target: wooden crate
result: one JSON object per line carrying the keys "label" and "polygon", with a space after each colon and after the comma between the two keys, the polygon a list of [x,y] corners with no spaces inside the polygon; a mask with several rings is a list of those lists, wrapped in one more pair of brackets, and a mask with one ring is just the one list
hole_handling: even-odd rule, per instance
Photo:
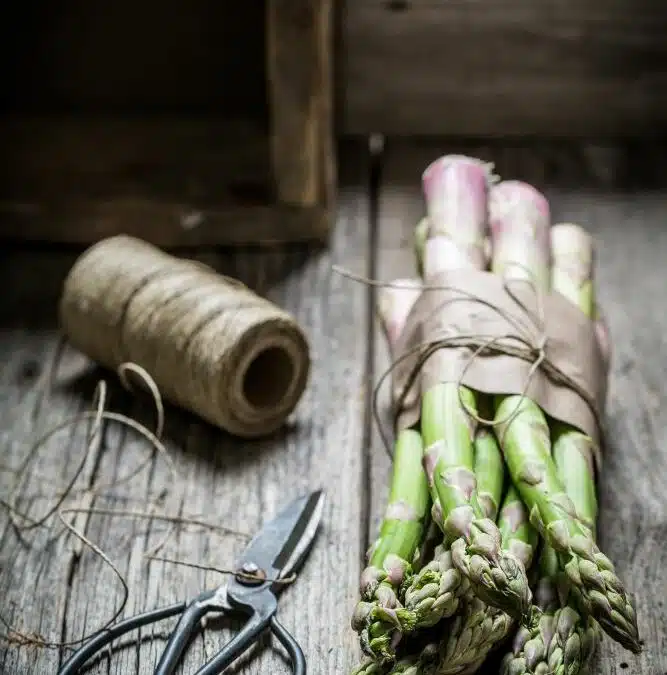
{"label": "wooden crate", "polygon": [[667,123],[667,14],[664,3],[640,0],[358,0],[348,3],[343,28],[343,130],[348,133],[379,132],[398,135],[496,136],[609,137],[664,134]]}
{"label": "wooden crate", "polygon": [[87,244],[122,231],[163,246],[268,243],[327,239],[333,213],[335,163],[332,135],[332,0],[270,0],[233,3],[210,0],[119,0],[101,7],[84,0],[22,5],[0,29],[6,88],[1,94],[0,143],[3,156],[0,185],[0,238]]}

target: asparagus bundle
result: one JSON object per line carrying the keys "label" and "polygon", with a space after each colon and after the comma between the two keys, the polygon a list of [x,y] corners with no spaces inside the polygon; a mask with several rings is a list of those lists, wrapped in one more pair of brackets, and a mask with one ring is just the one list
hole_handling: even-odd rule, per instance
{"label": "asparagus bundle", "polygon": [[[475,672],[485,659],[492,646],[508,635],[514,623],[510,617],[499,609],[491,607],[470,593],[463,601],[463,611],[457,614],[451,623],[444,625],[439,646],[431,645],[420,654],[402,659],[392,669],[384,669],[377,662],[367,661],[351,675],[397,675],[402,672],[408,675],[456,675]],[[503,501],[498,520],[498,526],[502,533],[504,548],[513,552],[529,567],[537,542],[537,534],[528,522],[528,514],[515,488],[510,484]],[[475,457],[475,472],[479,486],[486,485],[490,487],[488,504],[497,503],[502,490],[502,483],[496,476],[503,476],[502,460],[497,443],[491,432],[484,430],[484,442],[476,445],[483,449]]]}
{"label": "asparagus bundle", "polygon": [[[444,352],[430,351],[416,384],[421,387],[421,418],[412,426],[399,422],[390,502],[378,540],[369,553],[369,566],[362,576],[362,596],[353,621],[368,659],[354,670],[354,675],[463,675],[475,673],[491,650],[518,628],[511,651],[502,660],[501,675],[585,675],[604,630],[631,651],[640,651],[634,609],[611,563],[595,544],[596,502],[593,440],[578,429],[546,417],[539,404],[522,395],[488,396],[457,382],[446,383],[451,373]],[[557,291],[594,320],[597,338],[606,366],[609,358],[609,336],[594,299],[592,241],[580,227],[569,225],[550,226],[548,204],[542,195],[526,183],[507,181],[491,187],[489,167],[469,157],[445,156],[426,169],[423,180],[428,214],[415,229],[416,262],[424,283],[401,280],[401,287],[381,292],[381,316],[392,354],[417,295],[440,283],[442,272],[490,268],[503,277],[509,294],[513,283],[527,283],[537,295]],[[534,607],[527,577],[540,534],[543,546],[538,565]],[[413,385],[409,397],[414,422],[418,392]],[[506,469],[511,480],[499,510]],[[490,202],[491,236],[487,238],[488,202]],[[434,311],[448,312],[445,304]],[[493,416],[490,427],[482,420]]]}
{"label": "asparagus bundle", "polygon": [[[585,614],[593,616],[608,634],[634,653],[640,652],[635,611],[631,601],[611,562],[598,548],[589,529],[578,521],[573,503],[566,493],[552,457],[548,424],[545,415],[535,402],[520,396],[498,396],[496,404],[496,423],[504,455],[513,481],[530,511],[531,521],[548,544],[556,550],[559,561],[570,584],[570,591]],[[507,181],[494,187],[491,194],[492,252],[492,270],[510,279],[529,280],[539,292],[547,289],[549,281],[548,231],[539,232],[527,227],[526,209],[540,212],[549,209],[546,200],[528,185],[515,181]],[[514,239],[523,239],[524,248],[507,244]]]}
{"label": "asparagus bundle", "polygon": [[[421,428],[425,451],[425,463],[433,500],[433,518],[443,528],[444,540],[434,560],[415,576],[405,593],[405,607],[415,612],[416,627],[433,625],[456,610],[460,598],[470,587],[476,595],[518,617],[523,615],[530,606],[531,596],[523,565],[511,554],[501,549],[501,535],[494,521],[486,516],[476,489],[473,462],[476,423],[466,410],[477,410],[477,396],[473,391],[454,382],[441,382],[422,393]],[[423,174],[429,221],[418,230],[418,236],[424,236],[423,274],[426,287],[443,271],[464,268],[484,269],[485,263],[483,246],[487,225],[487,202],[490,173],[488,165],[464,156],[446,156],[429,166]]]}
{"label": "asparagus bundle", "polygon": [[[353,629],[359,633],[362,650],[380,662],[393,661],[402,630],[411,625],[412,614],[404,610],[398,596],[399,588],[412,573],[412,564],[416,561],[423,538],[430,502],[428,484],[422,467],[423,445],[419,432],[410,428],[402,428],[396,438],[389,500],[378,538],[368,552],[368,565],[361,575],[360,588],[361,599],[356,608],[351,622]],[[419,283],[411,280],[400,280],[394,288],[383,289],[379,301],[378,312],[391,350],[397,339],[419,292]]]}

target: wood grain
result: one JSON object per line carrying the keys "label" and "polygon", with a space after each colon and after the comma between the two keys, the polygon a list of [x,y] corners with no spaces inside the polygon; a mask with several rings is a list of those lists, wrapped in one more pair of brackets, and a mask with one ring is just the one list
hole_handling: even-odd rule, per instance
{"label": "wood grain", "polygon": [[[0,176],[0,234],[2,238],[86,244],[120,233],[131,234],[166,247],[301,241],[326,241],[330,230],[332,201],[330,191],[323,200],[304,208],[277,201],[273,191],[268,136],[256,123],[211,117],[135,116],[13,116],[0,120],[0,142],[4,155]],[[318,150],[318,186],[325,182],[325,160]],[[326,161],[334,161],[328,145]],[[332,184],[332,171],[326,172],[326,179]]]}
{"label": "wood grain", "polygon": [[[311,339],[314,364],[311,382],[289,426],[275,437],[250,443],[233,439],[182,412],[169,408],[166,438],[180,477],[172,484],[163,462],[154,456],[141,474],[93,499],[94,507],[145,509],[167,487],[159,509],[172,514],[195,515],[242,533],[252,533],[293,496],[324,486],[328,496],[321,533],[298,578],[280,597],[280,617],[305,650],[310,672],[332,675],[344,672],[354,657],[348,625],[356,593],[363,542],[358,524],[365,521],[363,473],[367,365],[368,291],[331,272],[331,262],[368,274],[369,259],[364,154],[355,145],[342,172],[341,205],[329,252],[299,247],[198,254],[198,258],[243,281],[293,312]],[[91,391],[99,373],[89,373],[85,359],[70,351],[56,364],[58,373],[51,394],[43,395],[42,380],[53,364],[56,335],[52,322],[56,306],[51,300],[71,261],[71,254],[41,249],[10,249],[1,253],[0,281],[11,290],[0,304],[0,348],[5,355],[0,368],[1,461],[15,468],[26,452],[26,439],[45,431],[57,420],[89,404]],[[9,527],[3,510],[0,553],[3,614],[11,625],[57,639],[75,639],[103,623],[120,597],[118,584],[104,566],[85,549],[79,557],[72,551],[73,539],[63,536],[47,548],[23,547]],[[126,615],[183,599],[222,582],[220,575],[160,562],[147,562],[141,555],[164,534],[164,524],[94,514],[87,520],[86,535],[104,546],[128,581],[130,592]],[[143,630],[138,643],[132,635],[94,662],[88,673],[150,674],[174,621]],[[224,567],[230,566],[246,541],[243,536],[185,529],[173,535],[161,555]],[[97,486],[127,474],[151,451],[135,436],[110,423],[104,443],[91,463],[86,479]],[[70,475],[82,453],[81,436],[64,433],[41,452],[22,494],[51,490],[64,474]],[[60,657],[58,650],[1,644],[0,669],[3,673],[54,672]],[[183,673],[193,672],[232,635],[229,627],[210,622],[205,632],[194,639],[184,660]],[[244,659],[239,673],[291,673],[281,649],[266,649],[266,642]],[[150,403],[121,392],[110,374],[111,405],[153,425]],[[32,363],[43,375],[28,377],[26,363]],[[38,484],[39,474],[51,477],[51,487]],[[2,473],[4,495],[13,474]],[[37,300],[37,311],[22,311]]]}
{"label": "wood grain", "polygon": [[533,136],[564,137],[653,135],[663,133],[667,122],[667,77],[664,66],[667,61],[667,44],[663,38],[667,25],[667,13],[661,4],[642,0],[587,0],[583,2],[556,0],[536,3],[525,0],[470,0],[387,2],[383,0],[360,0],[347,5],[343,29],[343,130],[352,134],[378,132],[397,135],[504,136]]}
{"label": "wood grain", "polygon": [[327,176],[320,147],[332,133],[332,126],[329,112],[333,93],[329,72],[333,58],[333,44],[331,39],[332,5],[331,0],[269,0],[267,7],[268,79],[270,109],[272,165],[278,199],[285,204],[300,206],[314,206],[327,197],[321,193]]}
{"label": "wood grain", "polygon": [[[667,553],[667,500],[662,483],[667,471],[667,396],[665,364],[659,357],[665,346],[663,314],[654,310],[662,305],[667,275],[662,259],[667,246],[667,232],[663,226],[667,197],[664,191],[644,189],[612,189],[596,178],[601,168],[586,166],[585,154],[553,153],[553,146],[515,148],[423,142],[389,145],[380,195],[377,277],[386,280],[413,273],[412,230],[424,211],[419,178],[426,165],[443,153],[462,152],[496,161],[496,168],[502,177],[527,179],[543,189],[550,201],[554,222],[566,220],[585,225],[596,237],[598,256],[597,279],[600,300],[610,323],[614,351],[607,419],[610,442],[601,478],[599,534],[602,548],[609,554],[630,590],[635,594],[640,631],[645,644],[643,654],[636,658],[606,638],[597,659],[594,675],[661,675],[667,671],[667,615],[663,598],[667,583],[667,569],[662,563]],[[376,529],[385,505],[389,465],[378,443],[374,441],[372,459],[372,522]],[[388,364],[381,343],[376,351],[374,380]],[[571,187],[573,176],[580,187]]]}

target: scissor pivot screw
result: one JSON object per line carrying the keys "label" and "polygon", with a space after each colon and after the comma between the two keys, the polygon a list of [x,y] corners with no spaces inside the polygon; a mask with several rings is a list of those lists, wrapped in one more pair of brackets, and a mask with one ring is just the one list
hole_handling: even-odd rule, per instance
{"label": "scissor pivot screw", "polygon": [[237,574],[237,580],[241,583],[247,585],[261,585],[266,579],[266,573],[255,564],[256,563],[248,562],[243,564],[239,574]]}

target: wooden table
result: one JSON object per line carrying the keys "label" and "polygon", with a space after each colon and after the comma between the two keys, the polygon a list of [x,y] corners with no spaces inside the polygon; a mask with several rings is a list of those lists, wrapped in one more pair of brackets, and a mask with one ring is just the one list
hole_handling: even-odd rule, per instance
{"label": "wooden table", "polygon": [[[173,483],[163,461],[135,434],[109,422],[103,441],[85,461],[78,499],[98,509],[147,510],[160,493],[162,513],[201,518],[233,531],[179,528],[160,552],[164,557],[228,568],[250,534],[290,498],[322,485],[329,495],[321,534],[296,583],[283,592],[280,617],[304,647],[312,675],[337,675],[348,672],[359,653],[349,624],[365,549],[375,534],[384,505],[389,466],[370,416],[371,389],[387,365],[387,354],[372,312],[373,292],[330,271],[335,262],[356,273],[386,279],[413,273],[411,231],[422,210],[419,183],[421,169],[439,154],[454,149],[450,144],[390,144],[384,157],[371,163],[364,147],[348,141],[343,145],[338,223],[328,253],[300,247],[201,255],[202,259],[239,278],[294,312],[312,340],[314,364],[311,382],[290,426],[274,438],[257,442],[239,442],[177,410],[168,409],[167,444],[181,477]],[[667,497],[663,486],[667,472],[667,380],[665,302],[667,283],[667,193],[653,189],[616,189],[614,168],[633,167],[633,153],[625,157],[599,149],[552,145],[535,148],[467,147],[467,152],[495,160],[502,176],[533,180],[550,197],[555,220],[576,220],[588,226],[598,239],[600,299],[610,323],[615,348],[608,413],[610,443],[600,487],[600,539],[636,597],[645,651],[636,659],[607,640],[601,650],[595,675],[663,675],[667,670],[667,565]],[[55,306],[59,285],[75,255],[71,250],[34,248],[0,249],[0,430],[1,496],[6,497],[32,442],[60,421],[89,406],[92,391],[100,375],[73,351],[58,352]],[[109,568],[64,533],[56,516],[48,527],[16,537],[3,508],[0,526],[0,612],[11,628],[49,641],[74,640],[104,624],[121,598],[121,587]],[[77,517],[88,538],[102,546],[127,580],[129,592],[126,615],[185,598],[222,580],[218,574],[141,557],[165,533],[165,523],[101,514]],[[37,455],[21,494],[32,515],[44,513],[58,487],[84,457],[85,424],[56,434]],[[143,631],[139,643],[127,638],[86,672],[148,675],[172,623]],[[67,650],[3,642],[0,648],[0,673],[53,673]],[[208,628],[191,646],[182,673],[190,673],[230,635],[229,629]],[[254,650],[235,673],[290,673],[278,648]],[[153,424],[149,403],[121,391],[109,375],[110,407]],[[127,475],[145,459],[150,460],[140,473],[97,496],[93,489]]]}

